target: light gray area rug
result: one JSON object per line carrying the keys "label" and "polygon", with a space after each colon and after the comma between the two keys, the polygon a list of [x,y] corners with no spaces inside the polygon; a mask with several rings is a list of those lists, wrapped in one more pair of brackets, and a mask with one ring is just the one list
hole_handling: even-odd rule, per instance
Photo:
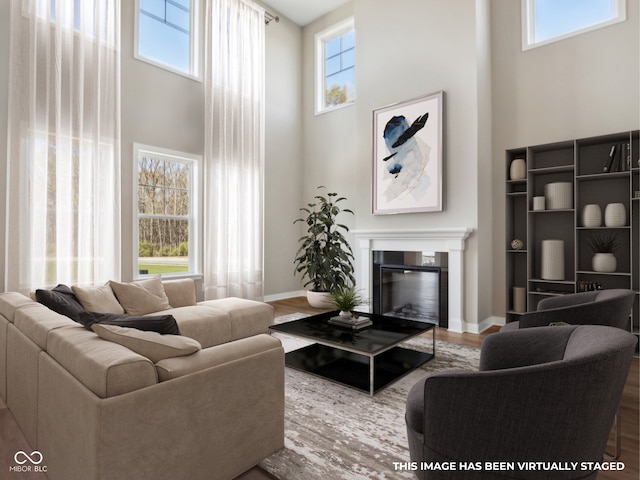
{"label": "light gray area rug", "polygon": [[[411,387],[420,379],[434,372],[449,369],[477,370],[479,362],[479,349],[445,342],[437,341],[435,358],[372,397],[354,390],[290,368],[285,368],[285,448],[260,463],[263,468],[282,480],[317,480],[336,479],[355,480],[415,478],[412,472],[396,470],[393,462],[409,462],[409,455],[404,418],[406,397]],[[431,331],[423,336],[417,337],[403,344],[417,350],[431,351]],[[299,348],[309,343],[277,332],[273,334],[281,339],[286,352]],[[276,318],[276,322],[289,321],[306,316],[301,313]]]}

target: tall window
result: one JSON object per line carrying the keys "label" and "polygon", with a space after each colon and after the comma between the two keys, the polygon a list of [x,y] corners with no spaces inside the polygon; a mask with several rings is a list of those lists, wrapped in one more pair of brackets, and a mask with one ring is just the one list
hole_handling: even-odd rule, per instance
{"label": "tall window", "polygon": [[136,184],[137,214],[135,227],[137,244],[136,269],[139,275],[200,273],[197,241],[199,222],[197,212],[199,193],[199,173],[200,157],[136,144]]}
{"label": "tall window", "polygon": [[523,50],[540,46],[626,20],[626,11],[625,0],[522,0],[522,16]]}
{"label": "tall window", "polygon": [[355,99],[355,38],[354,19],[350,18],[316,35],[316,69],[317,73],[316,86],[316,113],[320,113],[353,103]]}
{"label": "tall window", "polygon": [[137,0],[136,20],[137,31],[136,58],[142,59],[179,73],[198,78],[198,54],[197,50],[198,2],[194,0]]}

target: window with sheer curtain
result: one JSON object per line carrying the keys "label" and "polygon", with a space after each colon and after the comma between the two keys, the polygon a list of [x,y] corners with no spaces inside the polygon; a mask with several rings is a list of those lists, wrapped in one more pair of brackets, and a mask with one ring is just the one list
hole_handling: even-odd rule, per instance
{"label": "window with sheer curtain", "polygon": [[264,119],[264,9],[249,0],[212,0],[206,2],[205,111],[204,198],[204,292],[207,299],[234,296],[261,300],[263,294],[263,221]]}
{"label": "window with sheer curtain", "polygon": [[5,289],[23,291],[64,283],[73,284],[93,284],[120,277],[120,19],[120,0],[11,0],[8,132],[8,216]]}

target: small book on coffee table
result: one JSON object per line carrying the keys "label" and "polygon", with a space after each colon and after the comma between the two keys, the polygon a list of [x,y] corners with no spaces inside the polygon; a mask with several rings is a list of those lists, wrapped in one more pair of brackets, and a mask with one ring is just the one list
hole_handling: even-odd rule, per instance
{"label": "small book on coffee table", "polygon": [[335,316],[330,318],[328,322],[331,324],[356,330],[362,329],[372,325],[373,323],[369,318],[365,317],[356,318],[354,317],[345,319],[339,316]]}

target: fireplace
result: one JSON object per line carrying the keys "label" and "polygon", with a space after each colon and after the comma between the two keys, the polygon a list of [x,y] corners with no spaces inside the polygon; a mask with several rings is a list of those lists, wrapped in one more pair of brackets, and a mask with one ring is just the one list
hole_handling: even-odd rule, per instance
{"label": "fireplace", "polygon": [[429,323],[446,328],[448,327],[448,300],[447,295],[448,285],[447,252],[440,252],[424,255],[420,252],[374,251],[372,268],[373,274],[373,312]]}
{"label": "fireplace", "polygon": [[[464,300],[465,296],[464,265],[465,240],[473,233],[473,228],[455,228],[388,230],[353,230],[358,252],[357,258],[356,283],[363,291],[365,297],[373,299],[373,283],[374,279],[372,258],[374,251],[447,252],[448,256],[448,277],[447,282],[448,302],[448,330],[458,332],[464,332],[467,328],[464,319]],[[412,263],[403,261],[402,264]]]}

